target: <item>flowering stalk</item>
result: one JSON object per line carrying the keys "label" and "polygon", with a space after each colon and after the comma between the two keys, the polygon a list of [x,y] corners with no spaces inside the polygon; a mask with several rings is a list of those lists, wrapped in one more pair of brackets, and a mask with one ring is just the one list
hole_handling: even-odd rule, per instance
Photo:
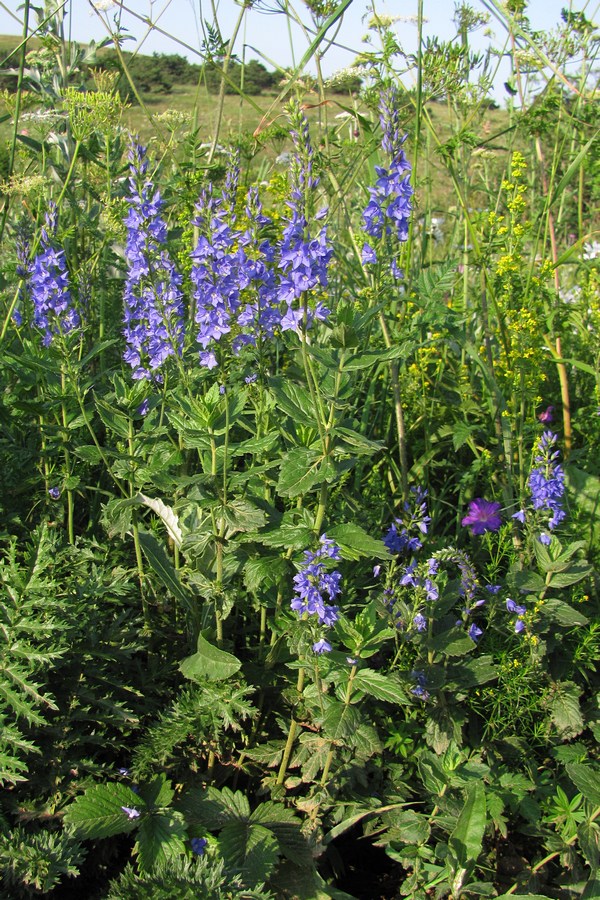
{"label": "flowering stalk", "polygon": [[[390,160],[389,168],[376,166],[378,178],[374,187],[369,188],[370,199],[363,212],[363,226],[368,239],[363,245],[361,256],[363,268],[370,276],[374,296],[381,290],[381,258],[384,251],[391,253],[390,274],[395,281],[403,277],[394,244],[400,245],[408,240],[413,190],[410,184],[410,165],[402,148],[406,136],[401,136],[398,106],[398,95],[394,86],[382,93],[380,104],[380,123],[382,131],[382,148]],[[403,499],[408,499],[408,462],[406,432],[397,360],[391,360],[390,367],[393,393]],[[379,312],[379,322],[386,347],[391,349],[393,342],[383,311]]]}
{"label": "flowering stalk", "polygon": [[159,370],[169,357],[181,358],[184,338],[183,313],[183,299],[180,287],[182,279],[176,270],[165,247],[167,236],[167,227],[159,212],[164,204],[147,175],[146,148],[134,143],[130,148],[129,211],[126,219],[127,233],[126,256],[128,264],[128,272],[124,293],[124,331],[127,347],[123,359],[131,366],[133,379],[162,380]]}

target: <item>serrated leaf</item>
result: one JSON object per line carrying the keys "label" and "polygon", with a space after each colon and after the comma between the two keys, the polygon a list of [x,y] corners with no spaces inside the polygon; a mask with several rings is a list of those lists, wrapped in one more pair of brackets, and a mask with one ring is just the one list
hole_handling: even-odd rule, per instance
{"label": "serrated leaf", "polygon": [[357,760],[365,761],[378,754],[380,754],[383,748],[383,744],[378,735],[376,728],[370,725],[363,723],[357,728],[352,737],[352,746],[355,752]]}
{"label": "serrated leaf", "polygon": [[276,837],[280,851],[289,859],[298,865],[312,865],[312,851],[301,829],[301,821],[292,810],[288,809],[278,802],[266,801],[254,810],[249,822],[259,824],[270,830]]}
{"label": "serrated leaf", "polygon": [[245,755],[250,759],[270,768],[275,768],[280,764],[283,753],[283,748],[279,742],[275,741],[271,741],[267,743],[255,746],[245,751]]}
{"label": "serrated leaf", "polygon": [[462,632],[449,631],[436,636],[426,643],[428,648],[441,653],[447,656],[462,656],[470,652],[474,649],[475,645],[472,639],[467,635]]}
{"label": "serrated leaf", "polygon": [[349,371],[356,371],[372,367],[380,363],[402,358],[408,355],[407,343],[379,351],[364,351],[354,354],[344,361],[344,370]]}
{"label": "serrated leaf", "polygon": [[486,655],[467,660],[455,665],[449,665],[447,669],[447,686],[454,685],[466,688],[477,686],[490,681],[497,677],[497,669],[494,665],[492,656]]}
{"label": "serrated leaf", "polygon": [[182,585],[178,575],[165,549],[153,535],[140,529],[138,533],[140,544],[145,557],[163,585],[170,591],[172,595],[189,609],[193,604],[193,598]]}
{"label": "serrated leaf", "polygon": [[139,865],[142,871],[149,872],[156,867],[164,868],[175,862],[178,858],[186,854],[186,843],[188,838],[184,820],[181,814],[172,810],[155,813],[144,818],[139,827],[134,851],[137,855]]}
{"label": "serrated leaf", "polygon": [[95,403],[96,409],[100,418],[106,427],[122,438],[129,438],[130,423],[128,418],[109,404],[99,398],[95,398]]}
{"label": "serrated leaf", "polygon": [[117,783],[93,785],[84,794],[76,799],[67,810],[64,817],[64,824],[80,839],[92,839],[103,838],[134,830],[139,823],[137,818],[130,819],[122,807],[140,810],[140,797],[133,792],[130,787]]}
{"label": "serrated leaf", "polygon": [[163,773],[153,778],[149,783],[142,785],[139,789],[139,794],[142,798],[149,809],[169,806],[174,796],[175,792],[165,774]]}
{"label": "serrated leaf", "polygon": [[[597,872],[600,860],[600,829],[597,823],[588,821],[580,824],[577,829],[577,834],[579,846],[589,866],[592,875]],[[596,784],[600,783],[600,775],[597,775]]]}
{"label": "serrated leaf", "polygon": [[595,807],[600,807],[600,769],[581,763],[568,763],[565,768],[569,776],[577,788],[585,798]]}
{"label": "serrated leaf", "polygon": [[592,568],[590,565],[584,562],[570,564],[568,571],[560,572],[556,572],[551,575],[549,583],[549,587],[556,589],[560,589],[579,582],[591,574]]}
{"label": "serrated leaf", "polygon": [[327,710],[323,719],[322,725],[324,735],[331,740],[343,742],[349,739],[362,723],[360,714],[355,707],[348,706],[340,702],[334,701]]}
{"label": "serrated leaf", "polygon": [[358,525],[350,523],[336,526],[327,530],[327,536],[335,541],[340,547],[344,558],[355,560],[363,557],[379,559],[390,559],[389,551],[381,539],[374,538]]}
{"label": "serrated leaf", "polygon": [[461,421],[453,422],[452,429],[452,437],[453,449],[456,452],[470,439],[477,429],[473,426]]}
{"label": "serrated leaf", "polygon": [[139,492],[136,498],[155,512],[161,519],[165,525],[170,536],[176,545],[180,548],[182,539],[182,533],[176,513],[159,498],[150,498]]}
{"label": "serrated leaf", "polygon": [[584,724],[579,702],[581,690],[574,682],[561,682],[556,684],[552,698],[549,705],[551,719],[561,736],[567,738],[575,737],[583,731]]}
{"label": "serrated leaf", "polygon": [[235,656],[212,645],[200,633],[198,640],[196,653],[182,661],[179,668],[185,677],[201,685],[205,680],[214,681],[224,680],[230,677],[240,669],[242,663]]}
{"label": "serrated leaf", "polygon": [[423,269],[419,277],[417,284],[417,289],[420,295],[425,299],[431,301],[442,299],[453,288],[457,275],[457,264],[455,260],[449,260],[443,263]]}
{"label": "serrated leaf", "polygon": [[541,615],[545,618],[564,626],[568,627],[586,625],[588,622],[588,618],[580,612],[561,600],[555,598],[551,598],[545,600],[541,608]]}
{"label": "serrated leaf", "polygon": [[302,386],[281,377],[275,377],[270,380],[270,389],[275,401],[277,408],[289,415],[293,421],[302,424],[317,427],[318,421],[312,399],[309,392]]}
{"label": "serrated leaf", "polygon": [[219,837],[219,847],[227,866],[239,872],[247,886],[252,887],[266,881],[277,864],[279,857],[279,851],[277,839],[270,830],[261,825],[238,821],[229,823],[223,827]]}
{"label": "serrated leaf", "polygon": [[261,557],[257,559],[252,559],[247,562],[244,567],[244,582],[247,588],[250,592],[255,593],[277,585],[282,577],[287,573],[289,562],[280,556],[272,557]]}
{"label": "serrated leaf", "polygon": [[301,447],[292,450],[285,454],[282,461],[277,487],[277,493],[281,496],[294,497],[309,491],[316,485],[324,481],[320,466],[322,458],[318,453],[309,448]]}
{"label": "serrated leaf", "polygon": [[368,668],[358,670],[354,678],[353,685],[360,690],[380,700],[392,703],[396,705],[401,705],[408,702],[408,698],[398,679],[391,675],[386,675]]}
{"label": "serrated leaf", "polygon": [[466,799],[456,825],[449,838],[448,843],[460,865],[465,868],[473,867],[481,851],[486,822],[486,805],[485,790],[482,782],[476,782],[468,786]]}
{"label": "serrated leaf", "polygon": [[74,455],[85,462],[91,465],[97,465],[103,460],[103,451],[94,445],[79,444],[77,448],[74,449]]}

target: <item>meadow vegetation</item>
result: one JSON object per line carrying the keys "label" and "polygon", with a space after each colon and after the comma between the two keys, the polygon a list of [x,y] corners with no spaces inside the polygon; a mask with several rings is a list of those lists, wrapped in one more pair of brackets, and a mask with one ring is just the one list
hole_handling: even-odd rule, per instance
{"label": "meadow vegetation", "polygon": [[[323,53],[349,1],[306,4],[306,27],[315,38],[299,67],[275,72],[237,58],[214,22],[200,67],[175,56],[142,57],[121,52],[115,16],[111,47],[67,41],[63,6],[47,0],[43,9],[23,6],[23,40],[3,39],[0,171],[0,505],[0,868],[4,897],[313,900],[355,898],[591,900],[600,896],[600,620],[600,257],[597,27],[571,6],[544,32],[532,31],[524,0],[456,4],[454,41],[422,37],[427,2],[419,2],[417,53],[404,51],[393,23],[372,10],[355,68],[331,80],[321,77]],[[492,22],[501,36],[487,54],[472,50],[472,35]],[[502,108],[491,99],[501,57],[510,61]]]}

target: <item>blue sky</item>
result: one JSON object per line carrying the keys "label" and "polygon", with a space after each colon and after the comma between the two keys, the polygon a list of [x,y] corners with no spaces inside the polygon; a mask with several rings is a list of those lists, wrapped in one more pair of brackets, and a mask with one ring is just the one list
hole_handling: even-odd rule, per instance
{"label": "blue sky", "polygon": [[[124,47],[132,50],[141,45],[141,52],[183,53],[192,61],[201,61],[195,52],[200,50],[203,39],[203,21],[213,22],[212,0],[123,0],[122,24],[135,40],[127,41]],[[235,43],[235,51],[239,57],[262,59],[268,67],[288,66],[298,62],[307,46],[307,40],[299,28],[294,28],[291,42],[286,16],[263,10],[276,8],[283,0],[259,0],[245,15]],[[336,45],[329,48],[324,59],[323,68],[326,75],[351,64],[359,51],[365,47],[361,40],[366,31],[364,20],[373,6],[365,0],[352,0],[336,39]],[[118,4],[101,16],[95,12],[89,0],[66,0],[65,8],[73,39],[84,42],[106,36],[108,32],[103,20],[112,24]],[[450,40],[456,32],[452,20],[455,6],[454,0],[424,0],[424,12],[427,19],[426,34]],[[559,23],[561,8],[569,5],[569,0],[529,0],[528,13],[532,26],[537,29],[547,29]],[[0,33],[18,34],[21,29],[20,0],[0,0]],[[215,0],[218,22],[223,38],[230,38],[241,8],[234,0]],[[379,15],[400,16],[406,20],[417,15],[417,0],[389,0],[375,3],[375,8]],[[416,49],[416,27],[409,21],[400,21],[395,26],[402,45],[409,53]],[[600,4],[597,0],[579,0],[571,5],[577,10],[585,9],[587,17],[596,21]],[[142,17],[147,17],[171,37],[161,34],[127,12],[127,8]],[[497,44],[503,44],[504,34],[501,25],[492,19],[490,23]],[[292,6],[305,21],[311,21],[302,0],[293,0]],[[482,29],[473,37],[474,44],[483,47],[487,42]],[[483,2],[471,0],[471,4],[477,11],[484,11]],[[109,4],[110,0],[93,0],[99,4]],[[36,0],[35,5],[41,6],[45,0]]]}

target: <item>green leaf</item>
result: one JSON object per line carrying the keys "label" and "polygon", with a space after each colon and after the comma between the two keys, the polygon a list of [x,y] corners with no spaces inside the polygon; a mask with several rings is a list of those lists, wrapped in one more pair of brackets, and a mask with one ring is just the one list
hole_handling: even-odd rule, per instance
{"label": "green leaf", "polygon": [[390,554],[383,541],[372,537],[358,525],[352,524],[342,524],[327,530],[327,536],[335,541],[340,547],[344,558],[355,560],[363,557],[381,559],[390,559]]}
{"label": "green leaf", "polygon": [[452,429],[452,442],[454,451],[457,452],[472,436],[477,430],[475,426],[468,425],[466,422],[461,421],[453,422]]}
{"label": "green leaf", "polygon": [[115,433],[119,436],[125,438],[129,437],[129,431],[130,423],[128,418],[103,400],[95,398],[95,404],[99,417],[107,428]]}
{"label": "green leaf", "polygon": [[280,496],[294,497],[309,491],[324,480],[320,468],[321,456],[311,448],[300,447],[292,450],[284,455],[281,465],[280,474],[277,486],[277,491]]}
{"label": "green leaf", "polygon": [[[578,827],[577,832],[578,842],[581,850],[590,868],[592,875],[597,872],[600,860],[600,829],[597,823],[588,821],[581,823]],[[596,773],[596,784],[600,784],[600,773]],[[600,803],[595,803],[596,807],[600,806]]]}
{"label": "green leaf", "polygon": [[280,850],[286,858],[301,866],[310,866],[312,862],[312,851],[306,838],[301,829],[301,821],[292,810],[286,808],[279,802],[267,801],[260,804],[250,817],[250,823],[259,824],[270,830],[276,837]]}
{"label": "green leaf", "polygon": [[600,807],[600,769],[583,763],[570,763],[565,766],[568,775],[582,795],[595,807]]}
{"label": "green leaf", "polygon": [[237,672],[241,666],[241,662],[234,656],[212,645],[200,633],[198,640],[196,653],[182,661],[179,667],[184,677],[201,684],[206,680],[213,681],[225,680]]}
{"label": "green leaf", "polygon": [[324,735],[330,740],[343,742],[349,739],[361,724],[361,717],[358,711],[355,707],[346,705],[337,701],[333,701],[326,712],[322,723]]}
{"label": "green leaf", "polygon": [[486,655],[470,659],[447,667],[447,678],[446,687],[454,686],[464,688],[468,688],[480,685],[490,681],[497,677],[497,669],[493,663],[493,657],[489,655]]}
{"label": "green leaf", "polygon": [[140,529],[138,533],[140,544],[145,557],[163,585],[169,590],[172,595],[189,609],[193,604],[193,596],[184,588],[174,567],[164,548],[153,535]]}
{"label": "green leaf", "polygon": [[254,593],[263,592],[270,587],[274,587],[287,572],[289,565],[288,561],[279,556],[271,556],[248,560],[244,567],[244,582],[248,590]]}
{"label": "green leaf", "polygon": [[588,618],[565,602],[555,598],[544,600],[544,604],[541,607],[541,613],[545,618],[564,626],[580,626],[588,623]]}
{"label": "green leaf", "polygon": [[386,675],[368,668],[357,671],[353,683],[353,685],[360,690],[378,699],[398,705],[408,703],[408,698],[398,680],[392,675]]}
{"label": "green leaf", "polygon": [[553,573],[550,578],[549,583],[549,587],[556,589],[560,589],[579,582],[591,574],[592,570],[591,566],[585,562],[574,563],[570,566],[568,571]]}
{"label": "green leaf", "polygon": [[449,260],[444,263],[437,264],[423,269],[419,277],[417,284],[417,290],[422,297],[427,300],[433,301],[442,299],[447,293],[451,291],[455,283],[457,276],[457,264],[456,260]]}
{"label": "green leaf", "polygon": [[219,847],[227,866],[232,868],[240,873],[247,886],[253,887],[260,883],[265,882],[276,866],[279,858],[279,851],[277,839],[269,829],[261,825],[238,821],[229,823],[223,827],[219,837]]}
{"label": "green leaf", "polygon": [[80,445],[73,451],[75,456],[87,463],[91,465],[97,465],[102,461],[103,455],[103,451],[93,445]]}
{"label": "green leaf", "polygon": [[600,879],[596,874],[590,878],[579,900],[596,900],[600,895]]}
{"label": "green leaf", "polygon": [[449,838],[448,843],[460,865],[467,869],[474,866],[481,851],[486,822],[486,802],[484,785],[480,782],[476,782],[468,786],[466,799],[456,825]]}
{"label": "green leaf", "polygon": [[549,705],[551,719],[560,735],[565,738],[575,737],[583,731],[584,724],[579,702],[581,690],[574,682],[560,682],[555,685],[554,693]]}
{"label": "green leaf", "polygon": [[84,794],[76,799],[67,810],[64,817],[64,824],[80,839],[92,839],[103,838],[132,831],[139,825],[139,819],[130,819],[122,807],[140,810],[140,798],[128,786],[117,783],[93,785]]}
{"label": "green leaf", "polygon": [[439,634],[427,642],[427,646],[431,649],[447,656],[462,656],[474,650],[475,644],[471,638],[462,632],[450,631]]}
{"label": "green leaf", "polygon": [[344,361],[344,370],[353,371],[369,368],[380,363],[392,360],[406,357],[408,354],[406,345],[402,344],[388,349],[374,352],[365,351],[356,353]]}
{"label": "green leaf", "polygon": [[186,853],[186,843],[188,838],[183,817],[180,813],[169,810],[165,812],[154,813],[145,817],[138,830],[137,839],[134,851],[137,855],[139,865],[142,871],[148,872],[157,867],[167,867]]}
{"label": "green leaf", "polygon": [[163,773],[152,779],[148,784],[142,785],[139,789],[139,796],[141,796],[147,808],[149,809],[169,806],[175,794],[170,782],[165,774]]}
{"label": "green leaf", "polygon": [[401,809],[393,811],[390,815],[383,815],[384,822],[389,823],[389,828],[387,836],[390,840],[413,844],[420,844],[424,843],[428,840],[430,832],[430,826],[426,816],[422,815],[411,809]]}
{"label": "green leaf", "polygon": [[314,404],[309,392],[302,386],[281,377],[275,377],[270,380],[270,388],[278,408],[289,415],[295,423],[317,427],[318,423]]}

